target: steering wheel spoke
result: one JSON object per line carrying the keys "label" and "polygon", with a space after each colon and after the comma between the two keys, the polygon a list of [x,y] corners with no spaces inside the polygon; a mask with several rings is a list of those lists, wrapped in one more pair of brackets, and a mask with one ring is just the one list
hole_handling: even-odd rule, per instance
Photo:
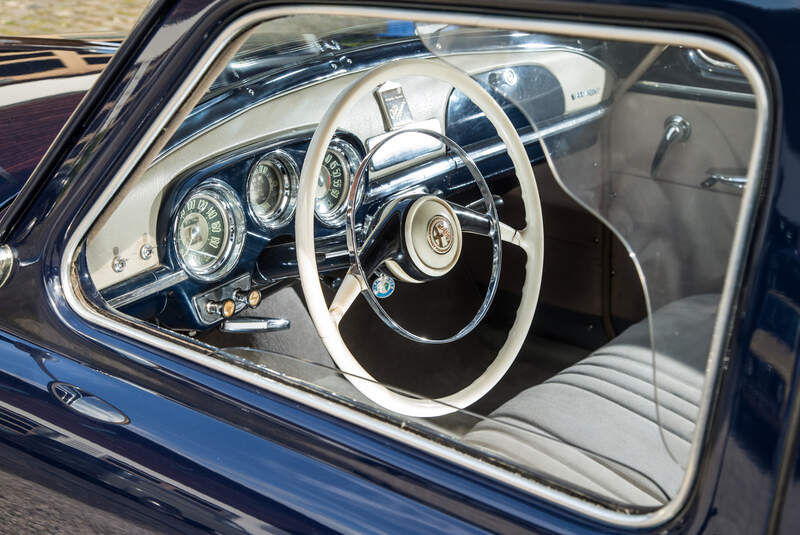
{"label": "steering wheel spoke", "polygon": [[524,230],[518,230],[504,223],[500,222],[499,224],[501,237],[502,241],[515,245],[524,249],[525,247]]}
{"label": "steering wheel spoke", "polygon": [[[385,210],[371,230],[364,243],[358,250],[359,262],[364,277],[369,278],[384,262],[397,258],[402,252],[401,236],[403,227],[402,216],[404,208],[409,204],[410,200],[403,200]],[[351,246],[351,250],[356,248]]]}
{"label": "steering wheel spoke", "polygon": [[448,202],[458,218],[462,231],[466,233],[476,234],[486,236],[492,236],[495,227],[492,216],[489,214],[451,202]]}
{"label": "steering wheel spoke", "polygon": [[[491,215],[474,209],[450,202],[450,205],[458,218],[463,232],[468,233],[491,237],[494,231],[493,220]],[[498,225],[502,241],[523,247],[523,231],[520,231],[502,222],[498,222]]]}
{"label": "steering wheel spoke", "polygon": [[366,289],[366,284],[360,276],[348,271],[339,287],[329,308],[329,313],[335,325],[338,327],[339,323],[359,294]]}

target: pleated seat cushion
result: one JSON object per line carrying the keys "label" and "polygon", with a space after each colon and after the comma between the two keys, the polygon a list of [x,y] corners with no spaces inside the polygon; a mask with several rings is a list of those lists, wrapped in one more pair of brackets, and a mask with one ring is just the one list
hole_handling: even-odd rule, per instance
{"label": "pleated seat cushion", "polygon": [[468,443],[491,451],[542,473],[615,501],[641,506],[657,506],[667,502],[677,491],[683,477],[696,422],[719,295],[699,295],[673,302],[654,313],[657,380],[664,436],[679,463],[673,461],[663,444],[656,421],[649,328],[646,319],[632,326],[608,344],[545,382],[525,390],[493,412],[488,420],[480,422],[465,437]]}

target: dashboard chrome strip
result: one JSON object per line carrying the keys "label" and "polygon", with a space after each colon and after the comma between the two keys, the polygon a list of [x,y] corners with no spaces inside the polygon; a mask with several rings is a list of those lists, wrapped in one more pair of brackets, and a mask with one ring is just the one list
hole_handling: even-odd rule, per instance
{"label": "dashboard chrome strip", "polygon": [[[370,8],[355,6],[298,4],[291,6],[264,8],[245,14],[225,28],[204,53],[126,158],[118,170],[67,239],[60,265],[60,284],[66,304],[82,319],[106,331],[141,342],[348,422],[543,499],[554,505],[614,527],[652,529],[669,521],[685,507],[696,478],[728,327],[731,319],[734,294],[742,276],[746,245],[751,234],[756,201],[760,190],[772,109],[766,85],[758,68],[740,49],[720,39],[694,33],[606,24],[496,16],[393,8]],[[238,368],[211,356],[209,348],[199,343],[191,346],[184,338],[162,331],[133,318],[120,319],[88,302],[81,292],[80,282],[73,272],[73,261],[85,236],[102,211],[156,142],[160,133],[168,124],[225,47],[255,24],[266,19],[300,14],[312,14],[375,17],[516,30],[651,44],[677,45],[698,48],[731,59],[741,70],[753,89],[757,113],[752,154],[747,169],[748,184],[743,197],[712,340],[703,395],[701,399],[694,439],[681,486],[670,502],[655,511],[631,513],[611,509],[567,493],[551,486],[486,462],[422,436],[414,434],[349,407],[253,372]],[[64,324],[75,321],[62,316]],[[107,341],[95,338],[98,343],[108,345]],[[131,354],[128,358],[143,359]]]}
{"label": "dashboard chrome strip", "polygon": [[[385,146],[375,154],[369,168],[373,178],[377,172],[386,170],[391,167],[400,164],[407,165],[413,161],[420,159],[443,148],[442,143],[429,136],[417,133],[408,133],[402,136],[402,140],[398,139],[389,146]],[[367,139],[365,143],[368,151],[387,137],[393,136],[394,132],[419,128],[442,134],[442,127],[439,119],[432,119],[424,121],[413,122]]]}
{"label": "dashboard chrome strip", "polygon": [[[527,133],[520,136],[525,145],[542,140],[553,135],[559,134],[598,120],[605,115],[607,111],[607,107],[601,107],[591,111],[567,118],[554,124]],[[474,160],[479,161],[502,154],[505,150],[505,145],[499,142],[475,151],[469,151],[469,154]]]}
{"label": "dashboard chrome strip", "polygon": [[145,284],[126,293],[120,295],[107,301],[108,305],[115,309],[125,306],[157,293],[182,282],[188,279],[188,275],[184,270],[180,270],[161,277],[149,283]]}
{"label": "dashboard chrome strip", "polygon": [[[450,155],[443,155],[432,160],[401,175],[379,182],[368,190],[366,202],[391,195],[412,186],[418,185],[426,180],[454,170],[465,165],[460,160]],[[608,108],[602,107],[563,120],[538,130],[533,130],[519,136],[526,146],[552,136],[598,120],[606,114]],[[468,156],[476,163],[505,153],[505,145],[500,141],[485,146],[466,151]]]}

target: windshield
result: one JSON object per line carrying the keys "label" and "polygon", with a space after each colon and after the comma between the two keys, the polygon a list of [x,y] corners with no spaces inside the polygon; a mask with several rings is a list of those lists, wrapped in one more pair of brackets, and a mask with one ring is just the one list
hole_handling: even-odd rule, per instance
{"label": "windshield", "polygon": [[[315,16],[292,16],[275,19],[258,25],[209,89],[205,100],[232,86],[250,82],[270,76],[277,69],[283,70],[305,63],[316,62],[320,57],[340,55],[344,51],[395,41],[414,36],[415,28],[413,23],[406,21],[380,20],[362,17],[333,17]],[[331,62],[328,69],[335,70],[341,67],[335,62]]]}

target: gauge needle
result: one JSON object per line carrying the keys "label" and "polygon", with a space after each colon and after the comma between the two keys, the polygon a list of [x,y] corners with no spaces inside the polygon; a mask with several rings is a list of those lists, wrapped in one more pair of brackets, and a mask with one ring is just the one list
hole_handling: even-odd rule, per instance
{"label": "gauge needle", "polygon": [[193,245],[199,241],[201,237],[200,235],[201,233],[199,227],[195,225],[191,227],[190,234],[190,238],[189,243]]}
{"label": "gauge needle", "polygon": [[316,196],[317,200],[323,198],[327,193],[330,187],[330,174],[323,169],[318,178],[317,185]]}
{"label": "gauge needle", "polygon": [[216,259],[216,255],[214,255],[198,249],[192,249],[192,252],[198,254],[215,259]]}

